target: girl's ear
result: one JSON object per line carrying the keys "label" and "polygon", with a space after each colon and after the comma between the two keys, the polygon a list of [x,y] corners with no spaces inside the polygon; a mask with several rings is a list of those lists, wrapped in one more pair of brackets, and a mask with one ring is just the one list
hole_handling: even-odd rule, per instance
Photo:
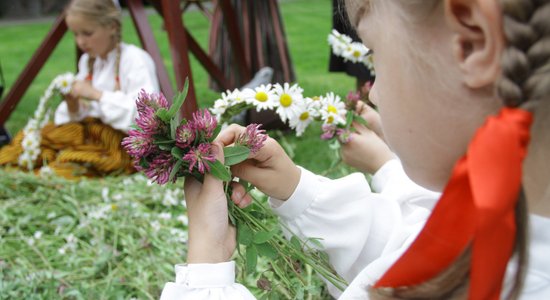
{"label": "girl's ear", "polygon": [[471,88],[479,88],[488,86],[493,84],[501,74],[501,54],[504,48],[504,38],[502,30],[502,17],[500,8],[496,0],[445,0],[445,16],[454,36],[452,40],[453,52],[463,74],[463,80],[466,85]]}

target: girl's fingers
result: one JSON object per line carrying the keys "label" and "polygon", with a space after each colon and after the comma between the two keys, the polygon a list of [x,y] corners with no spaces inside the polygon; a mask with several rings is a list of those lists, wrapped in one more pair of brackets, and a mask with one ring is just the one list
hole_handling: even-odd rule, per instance
{"label": "girl's fingers", "polygon": [[231,199],[235,204],[241,208],[244,208],[251,204],[253,200],[251,196],[247,193],[243,185],[239,184],[241,183],[234,182],[232,185],[233,189],[232,196],[231,194]]}
{"label": "girl's fingers", "polygon": [[223,146],[227,146],[233,144],[238,137],[247,130],[243,127],[239,125],[235,124],[232,124],[220,132],[220,134],[216,137],[215,142],[220,142]]}

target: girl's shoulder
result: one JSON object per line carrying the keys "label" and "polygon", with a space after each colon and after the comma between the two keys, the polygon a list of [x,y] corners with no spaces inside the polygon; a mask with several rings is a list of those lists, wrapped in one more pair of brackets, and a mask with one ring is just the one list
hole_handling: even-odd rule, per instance
{"label": "girl's shoulder", "polygon": [[121,43],[121,54],[124,56],[145,56],[150,57],[150,56],[146,51],[139,47],[133,44]]}
{"label": "girl's shoulder", "polygon": [[139,47],[132,44],[121,43],[121,58],[123,65],[125,61],[133,65],[143,63],[149,65],[153,65],[153,61],[151,57],[148,52]]}

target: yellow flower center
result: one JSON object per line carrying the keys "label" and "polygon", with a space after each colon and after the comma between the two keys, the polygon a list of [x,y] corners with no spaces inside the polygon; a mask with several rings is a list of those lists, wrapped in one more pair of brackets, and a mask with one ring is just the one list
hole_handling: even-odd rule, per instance
{"label": "yellow flower center", "polygon": [[353,56],[357,58],[359,58],[361,55],[360,51],[357,51],[357,50],[353,52]]}
{"label": "yellow flower center", "polygon": [[111,210],[114,211],[118,210],[118,205],[114,204],[111,204]]}
{"label": "yellow flower center", "polygon": [[333,116],[329,116],[327,119],[327,123],[330,124],[332,124],[334,121],[334,117]]}
{"label": "yellow flower center", "polygon": [[289,107],[292,103],[292,97],[289,95],[285,93],[286,94],[282,94],[280,98],[280,104],[284,107]]}
{"label": "yellow flower center", "polygon": [[307,112],[303,112],[300,116],[299,119],[302,121],[304,121],[308,119],[309,117],[309,112],[305,111]]}
{"label": "yellow flower center", "polygon": [[261,92],[256,93],[255,99],[261,102],[266,102],[268,99],[268,95],[264,92],[263,91]]}
{"label": "yellow flower center", "polygon": [[336,107],[332,105],[328,105],[327,110],[327,112],[337,114],[337,112],[338,112]]}
{"label": "yellow flower center", "polygon": [[62,84],[63,87],[67,87],[68,86],[68,82],[67,81],[63,81]]}

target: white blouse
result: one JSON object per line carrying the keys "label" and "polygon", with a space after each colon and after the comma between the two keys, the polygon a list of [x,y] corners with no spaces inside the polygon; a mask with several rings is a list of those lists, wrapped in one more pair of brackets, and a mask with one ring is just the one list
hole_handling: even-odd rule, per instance
{"label": "white blouse", "polygon": [[[372,190],[362,174],[352,174],[341,179],[331,180],[302,169],[301,178],[296,190],[290,198],[284,202],[274,199],[270,200],[274,210],[294,233],[302,237],[313,237],[320,238],[335,270],[345,279],[351,283],[342,295],[336,288],[329,286],[329,290],[333,296],[343,299],[368,299],[367,287],[375,283],[404,252],[414,240],[421,230],[440,194],[426,190],[412,182],[405,174],[399,161],[393,160],[384,165],[372,178]],[[253,295],[241,285],[235,282],[235,266],[233,261],[219,264],[176,265],[176,281],[165,285],[160,300],[201,299],[254,299]],[[541,229],[550,225],[550,219],[531,216],[532,233],[530,248],[530,261],[526,282],[521,299],[550,299],[550,258],[544,253],[550,253],[550,232]]]}
{"label": "white blouse", "polygon": [[[80,107],[78,113],[74,114],[69,113],[65,100],[56,109],[54,121],[56,125],[63,124],[74,121],[79,121],[87,117],[98,117],[102,122],[122,131],[127,131],[133,123],[137,113],[135,101],[141,88],[150,93],[159,91],[159,85],[153,60],[147,52],[133,45],[122,43],[119,74],[120,84],[120,90],[115,92],[115,77],[116,49],[112,50],[105,59],[97,58],[94,63],[94,69],[92,81],[92,85],[103,93],[99,101],[80,101]],[[77,80],[84,80],[88,73],[88,54],[83,54],[79,61]]]}

